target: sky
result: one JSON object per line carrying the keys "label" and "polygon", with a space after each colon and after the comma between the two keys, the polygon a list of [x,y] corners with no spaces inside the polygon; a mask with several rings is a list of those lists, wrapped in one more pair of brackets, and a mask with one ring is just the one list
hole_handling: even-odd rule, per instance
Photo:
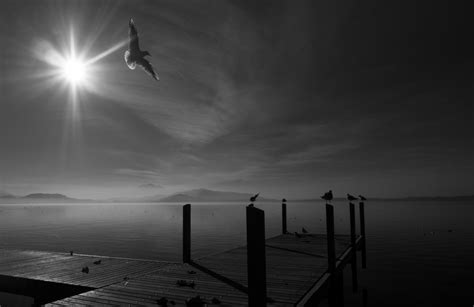
{"label": "sky", "polygon": [[[80,198],[136,197],[146,195],[165,195],[184,190],[199,188],[253,193],[260,192],[264,197],[309,198],[318,197],[331,188],[336,196],[365,194],[370,197],[393,197],[474,194],[474,115],[473,100],[474,62],[473,25],[465,7],[445,2],[441,5],[419,1],[206,1],[100,1],[7,1],[2,2],[0,20],[0,190],[19,195],[31,193],[61,193]],[[140,69],[130,70],[122,59],[127,46],[123,45],[90,66],[88,86],[77,87],[74,96],[70,84],[47,75],[53,66],[43,59],[55,49],[60,54],[68,53],[72,34],[77,52],[89,59],[128,39],[128,18],[133,18],[139,33],[140,47],[151,54],[151,61],[161,79],[157,83]]]}

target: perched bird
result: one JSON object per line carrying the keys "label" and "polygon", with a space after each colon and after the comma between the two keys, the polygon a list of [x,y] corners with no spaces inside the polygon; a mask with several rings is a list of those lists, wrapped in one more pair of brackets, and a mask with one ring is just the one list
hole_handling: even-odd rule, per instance
{"label": "perched bird", "polygon": [[302,233],[307,234],[308,232],[303,226],[302,229]]}
{"label": "perched bird", "polygon": [[70,252],[70,256],[73,256],[74,252],[71,250]]}
{"label": "perched bird", "polygon": [[89,273],[89,269],[87,266],[82,268],[82,272],[88,274]]}
{"label": "perched bird", "polygon": [[98,260],[93,262],[94,265],[98,265],[101,264],[101,260]]}
{"label": "perched bird", "polygon": [[359,196],[360,200],[363,201],[367,200],[364,196],[360,195]]}
{"label": "perched bird", "polygon": [[159,80],[158,76],[154,70],[151,64],[144,56],[151,56],[149,52],[140,50],[137,30],[133,21],[133,19],[130,19],[129,24],[129,48],[125,51],[124,58],[127,65],[130,69],[134,70],[137,65],[141,66],[143,70],[149,74],[153,78],[156,80]]}
{"label": "perched bird", "polygon": [[333,198],[332,190],[328,191],[330,192],[326,192],[323,196],[320,197],[323,199],[327,201],[331,201]]}
{"label": "perched bird", "polygon": [[287,201],[284,197],[282,200],[283,204],[284,203]]}
{"label": "perched bird", "polygon": [[350,202],[351,201],[357,200],[357,198],[349,194],[347,194],[347,198]]}
{"label": "perched bird", "polygon": [[256,201],[256,200],[259,195],[259,193],[256,194],[250,198],[251,203],[252,202]]}

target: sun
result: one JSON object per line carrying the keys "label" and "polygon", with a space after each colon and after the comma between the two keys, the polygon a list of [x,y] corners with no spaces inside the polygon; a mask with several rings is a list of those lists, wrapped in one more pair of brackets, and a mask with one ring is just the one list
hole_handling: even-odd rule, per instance
{"label": "sun", "polygon": [[87,67],[86,63],[77,58],[72,57],[63,62],[61,69],[62,75],[68,82],[75,86],[83,84],[87,78]]}

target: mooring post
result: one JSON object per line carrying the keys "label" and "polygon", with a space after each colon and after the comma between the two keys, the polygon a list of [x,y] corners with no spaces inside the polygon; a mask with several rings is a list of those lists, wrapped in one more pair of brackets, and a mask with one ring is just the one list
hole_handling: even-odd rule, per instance
{"label": "mooring post", "polygon": [[366,268],[366,241],[365,222],[364,203],[365,202],[360,202],[359,205],[360,214],[359,212],[360,218],[360,229],[362,240],[362,248],[361,252],[362,264],[362,268]]}
{"label": "mooring post", "polygon": [[334,273],[336,268],[336,256],[335,249],[334,226],[334,209],[332,205],[326,204],[326,216],[327,234],[327,238],[328,260],[328,269],[330,273]]}
{"label": "mooring post", "polygon": [[190,263],[191,261],[191,204],[187,204],[183,206],[183,263]]}
{"label": "mooring post", "polygon": [[282,234],[287,234],[287,214],[286,205],[286,201],[284,198],[282,201]]}
{"label": "mooring post", "polygon": [[349,203],[350,209],[350,229],[351,237],[352,257],[351,261],[352,275],[352,280],[353,292],[357,292],[358,287],[357,272],[357,256],[356,235],[356,227],[355,222],[356,224],[355,215],[355,206],[353,203]]}
{"label": "mooring post", "polygon": [[331,275],[330,279],[328,300],[331,307],[336,306],[343,306],[343,278],[342,271],[338,272],[336,266],[335,234],[334,221],[334,208],[332,205],[326,204],[326,214],[327,236],[328,260],[328,271]]}
{"label": "mooring post", "polygon": [[265,226],[264,211],[252,206],[247,206],[246,210],[247,230],[247,249],[248,283],[248,305],[251,307],[255,307],[266,306],[267,287],[266,286],[266,267],[265,244]]}

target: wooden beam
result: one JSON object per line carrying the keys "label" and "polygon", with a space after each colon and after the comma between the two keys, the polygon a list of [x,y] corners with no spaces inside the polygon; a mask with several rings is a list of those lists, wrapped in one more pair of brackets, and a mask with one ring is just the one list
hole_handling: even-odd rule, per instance
{"label": "wooden beam", "polygon": [[282,234],[286,234],[288,233],[287,228],[287,216],[286,203],[284,202],[282,202]]}
{"label": "wooden beam", "polygon": [[354,292],[357,292],[358,288],[357,271],[357,255],[356,236],[355,205],[352,203],[349,204],[350,210],[350,233],[351,237],[352,255],[351,259],[352,279],[352,287]]}
{"label": "wooden beam", "polygon": [[191,261],[191,204],[187,204],[183,206],[183,263],[190,263]]}
{"label": "wooden beam", "polygon": [[265,226],[264,211],[252,206],[247,206],[246,210],[247,228],[247,271],[248,281],[248,306],[253,307],[266,306],[267,293],[266,280],[265,230]]}
{"label": "wooden beam", "polygon": [[363,239],[362,247],[361,251],[362,261],[362,268],[366,268],[366,241],[365,222],[365,217],[364,206],[364,202],[360,202],[359,204],[360,216],[360,229],[361,235]]}
{"label": "wooden beam", "polygon": [[332,205],[326,204],[326,215],[327,237],[327,241],[328,263],[328,270],[331,274],[335,271],[336,267],[336,257],[335,244],[335,240],[334,233],[335,235],[334,224],[334,209]]}

